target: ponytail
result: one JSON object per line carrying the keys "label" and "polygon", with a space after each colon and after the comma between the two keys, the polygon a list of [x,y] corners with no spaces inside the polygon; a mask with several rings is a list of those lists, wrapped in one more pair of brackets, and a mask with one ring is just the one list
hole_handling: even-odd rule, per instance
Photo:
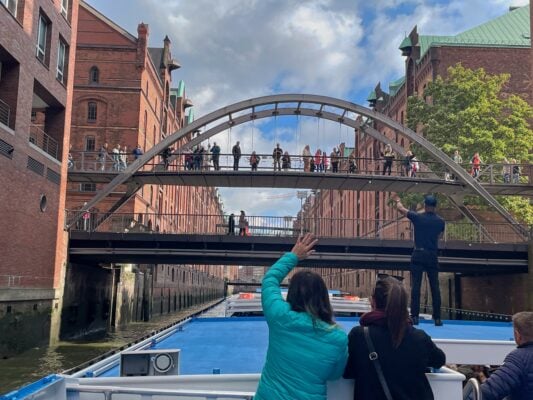
{"label": "ponytail", "polygon": [[377,309],[384,310],[388,329],[391,334],[392,342],[394,348],[398,348],[404,338],[408,323],[407,293],[404,287],[396,279],[389,277],[377,280],[373,296]]}
{"label": "ponytail", "polygon": [[385,312],[388,328],[391,334],[393,346],[395,348],[399,347],[404,337],[408,322],[407,299],[407,295],[405,290],[398,282],[393,282],[389,289]]}

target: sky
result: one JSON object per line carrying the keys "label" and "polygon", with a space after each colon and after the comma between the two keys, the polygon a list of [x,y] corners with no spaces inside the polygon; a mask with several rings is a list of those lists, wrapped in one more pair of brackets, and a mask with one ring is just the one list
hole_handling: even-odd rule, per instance
{"label": "sky", "polygon": [[[172,41],[172,56],[183,66],[172,74],[174,83],[184,79],[186,86],[186,96],[192,100],[196,118],[222,107],[245,99],[277,93],[308,93],[336,97],[367,106],[366,98],[379,81],[385,89],[391,81],[404,76],[404,59],[397,47],[415,25],[421,35],[455,35],[508,12],[510,6],[528,5],[528,0],[232,0],[87,0],[91,5],[119,25],[136,36],[137,24],[143,22],[149,25],[149,46],[161,48],[166,34]],[[243,153],[249,153],[253,150],[270,154],[276,142],[292,154],[301,154],[303,143],[310,144],[313,153],[318,147],[329,151],[340,142],[353,143],[353,133],[338,124],[307,118],[278,118],[274,120],[264,120],[238,126],[215,137],[223,152],[228,152],[236,140],[240,140]],[[245,209],[248,215],[295,216],[301,206],[294,189],[240,189],[220,188],[222,200],[227,213]],[[271,160],[263,160],[261,166],[271,166]]]}

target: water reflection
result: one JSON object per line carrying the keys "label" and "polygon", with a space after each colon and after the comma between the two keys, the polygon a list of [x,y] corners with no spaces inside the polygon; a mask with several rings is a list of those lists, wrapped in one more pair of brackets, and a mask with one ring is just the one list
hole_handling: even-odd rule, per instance
{"label": "water reflection", "polygon": [[0,395],[53,373],[58,373],[77,366],[108,351],[124,345],[155,330],[171,324],[206,307],[206,305],[201,305],[176,313],[157,317],[149,322],[136,322],[114,332],[109,333],[102,337],[86,339],[82,341],[60,342],[53,346],[34,348],[11,358],[5,359],[0,359]]}

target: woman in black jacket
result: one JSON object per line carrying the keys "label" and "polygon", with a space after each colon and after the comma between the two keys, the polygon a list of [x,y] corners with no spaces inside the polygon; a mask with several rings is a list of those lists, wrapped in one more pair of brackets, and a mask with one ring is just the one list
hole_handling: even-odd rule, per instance
{"label": "woman in black jacket", "polygon": [[433,400],[434,397],[425,373],[428,367],[439,368],[445,364],[445,355],[443,351],[436,347],[429,336],[423,331],[413,327],[409,317],[407,306],[407,292],[401,283],[396,279],[387,276],[378,280],[371,299],[372,311],[363,315],[360,320],[360,326],[354,327],[349,334],[349,356],[344,377],[355,379],[354,399],[361,400],[387,400],[384,390],[372,361],[369,358],[370,351],[364,336],[364,327],[367,327],[392,399],[397,400]]}

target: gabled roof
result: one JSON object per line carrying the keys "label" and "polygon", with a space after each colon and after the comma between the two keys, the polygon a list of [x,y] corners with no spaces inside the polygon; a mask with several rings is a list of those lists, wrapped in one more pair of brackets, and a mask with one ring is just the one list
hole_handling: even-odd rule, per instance
{"label": "gabled roof", "polygon": [[514,9],[499,17],[454,36],[431,36],[419,35],[420,59],[423,57],[430,47],[437,45],[462,46],[467,47],[482,46],[491,47],[531,47],[530,32],[530,5]]}
{"label": "gabled roof", "polygon": [[370,102],[373,101],[377,100],[376,92],[374,90],[372,91],[371,91],[366,100]]}
{"label": "gabled roof", "polygon": [[163,60],[163,48],[158,48],[148,47],[148,52],[153,63],[157,70],[163,66],[164,65]]}
{"label": "gabled roof", "polygon": [[402,77],[394,81],[389,83],[389,88],[390,96],[394,96],[399,90],[403,85],[405,82],[405,76]]}
{"label": "gabled roof", "polygon": [[121,34],[128,39],[135,43],[137,42],[137,38],[108,18],[86,2],[82,0],[80,0],[79,5],[84,8],[106,24]]}

